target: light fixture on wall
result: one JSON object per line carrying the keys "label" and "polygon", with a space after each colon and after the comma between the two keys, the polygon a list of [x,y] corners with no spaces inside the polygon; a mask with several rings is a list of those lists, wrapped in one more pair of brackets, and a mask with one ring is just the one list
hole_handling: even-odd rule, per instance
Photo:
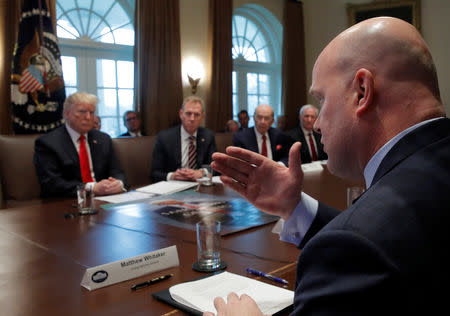
{"label": "light fixture on wall", "polygon": [[188,82],[191,88],[192,95],[193,93],[194,95],[197,91],[198,86],[201,79],[203,78],[204,74],[204,69],[203,65],[198,59],[194,57],[190,57],[185,60],[183,64],[183,73],[185,73],[188,79]]}

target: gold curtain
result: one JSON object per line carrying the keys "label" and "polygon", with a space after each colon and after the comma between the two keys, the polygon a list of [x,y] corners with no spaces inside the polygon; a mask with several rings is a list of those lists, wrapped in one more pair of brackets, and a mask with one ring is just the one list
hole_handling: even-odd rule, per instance
{"label": "gold curtain", "polygon": [[169,127],[179,122],[178,112],[183,98],[181,76],[180,32],[179,9],[179,0],[136,0],[135,33],[135,91],[136,109],[142,113],[144,129],[147,135],[154,135],[161,130]]}
{"label": "gold curtain", "polygon": [[[0,87],[0,134],[13,134],[11,115],[10,80],[11,72],[12,55],[17,38],[22,5],[23,1],[0,0],[0,79],[2,83]],[[54,28],[56,24],[56,0],[46,0],[51,16]]]}
{"label": "gold curtain", "polygon": [[298,125],[298,111],[300,107],[306,103],[307,97],[306,93],[307,89],[306,84],[305,59],[304,36],[303,3],[296,0],[285,0],[283,38],[283,54],[282,77],[282,100],[285,108],[285,114],[287,118],[287,126],[289,129]]}
{"label": "gold curtain", "polygon": [[232,42],[232,0],[209,0],[209,37],[211,57],[211,85],[207,108],[206,122],[206,126],[215,131],[219,131],[223,130],[227,121],[232,118],[232,69],[233,65],[231,52]]}

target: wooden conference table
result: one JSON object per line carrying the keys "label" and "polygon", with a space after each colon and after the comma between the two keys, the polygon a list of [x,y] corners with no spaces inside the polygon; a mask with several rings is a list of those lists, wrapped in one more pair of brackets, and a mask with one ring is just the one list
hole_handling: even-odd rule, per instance
{"label": "wooden conference table", "polygon": [[[171,306],[153,299],[151,294],[176,284],[198,278],[204,274],[191,270],[191,264],[196,261],[197,250],[194,231],[149,221],[144,217],[134,217],[112,209],[100,210],[98,214],[67,219],[62,215],[73,211],[73,199],[56,199],[29,206],[0,210],[0,315],[185,315]],[[221,256],[228,265],[227,271],[246,276],[245,268],[250,267],[276,275],[289,281],[288,289],[293,289],[299,250],[293,245],[279,241],[279,236],[271,232],[274,223],[223,236]],[[81,279],[87,268],[135,256],[176,244],[180,261],[179,266],[91,291],[80,286]],[[347,182],[332,176],[326,169],[319,173],[305,176],[305,192],[339,209],[345,209]],[[168,273],[175,274],[170,279],[137,291],[130,291],[131,285]],[[212,187],[202,188],[202,192],[231,196],[233,192],[219,184]],[[132,203],[123,207],[137,208]],[[146,212],[134,208],[133,212]]]}

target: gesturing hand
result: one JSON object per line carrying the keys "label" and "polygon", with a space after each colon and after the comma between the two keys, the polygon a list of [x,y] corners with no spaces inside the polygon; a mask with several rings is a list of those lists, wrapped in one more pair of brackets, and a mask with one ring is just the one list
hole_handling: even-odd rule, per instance
{"label": "gesturing hand", "polygon": [[226,154],[220,153],[214,153],[211,167],[222,174],[221,179],[224,184],[227,185],[237,192],[262,211],[287,219],[301,199],[301,195],[303,180],[303,173],[301,167],[300,150],[301,144],[298,142],[291,146],[289,157],[289,168],[283,166],[263,156],[251,151],[236,147],[227,147]]}

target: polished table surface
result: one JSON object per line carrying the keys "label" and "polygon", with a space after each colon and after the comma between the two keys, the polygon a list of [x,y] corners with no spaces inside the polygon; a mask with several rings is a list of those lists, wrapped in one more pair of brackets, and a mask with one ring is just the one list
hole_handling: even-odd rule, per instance
{"label": "polished table surface", "polygon": [[[45,200],[39,204],[9,209],[0,210],[0,315],[184,315],[184,313],[152,298],[151,294],[181,282],[185,282],[205,275],[191,269],[191,264],[197,260],[196,239],[194,231],[151,221],[144,216],[138,217],[129,216],[112,208],[105,210],[100,208],[99,214],[66,219],[63,215],[73,211],[74,200],[68,199]],[[295,246],[280,241],[278,235],[271,232],[273,223],[231,234],[222,237],[221,258],[228,263],[227,271],[246,276],[245,268],[250,267],[274,274],[289,281],[288,289],[293,289],[295,278],[296,264],[299,251]],[[149,274],[89,292],[79,284],[87,268],[135,256],[176,244],[180,262],[180,266]],[[326,169],[319,173],[305,175],[305,192],[339,209],[344,209],[346,202],[346,187],[351,184],[332,176]],[[129,290],[132,285],[166,273],[174,273],[173,277],[165,281],[137,291]],[[200,189],[206,193],[229,196],[235,194],[221,185]],[[137,206],[131,203],[120,208]],[[146,210],[136,210],[144,214]]]}

